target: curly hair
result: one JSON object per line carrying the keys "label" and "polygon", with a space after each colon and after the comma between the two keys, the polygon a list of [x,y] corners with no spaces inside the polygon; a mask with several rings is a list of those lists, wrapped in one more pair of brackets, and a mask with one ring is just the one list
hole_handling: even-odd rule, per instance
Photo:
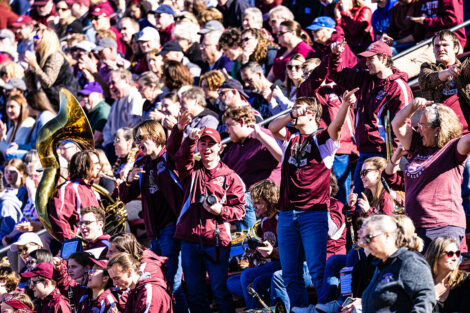
{"label": "curly hair", "polygon": [[432,128],[440,128],[437,134],[437,147],[441,148],[447,144],[450,140],[461,137],[462,131],[462,125],[459,121],[458,117],[454,111],[450,108],[442,104],[432,104],[434,105],[428,106],[424,114],[427,120],[431,125]]}
{"label": "curly hair", "polygon": [[165,86],[171,91],[180,89],[183,86],[189,86],[193,84],[193,78],[187,67],[180,62],[170,60],[172,61],[167,61],[163,67],[163,81]]}
{"label": "curly hair", "polygon": [[244,121],[244,123],[250,123],[248,124],[256,123],[256,119],[252,109],[251,106],[244,106],[242,107],[238,107],[230,108],[226,111],[224,113],[222,117],[222,120],[225,124],[225,121],[229,118],[233,120],[234,121],[239,122]]}
{"label": "curly hair", "polygon": [[278,45],[268,40],[264,34],[261,30],[252,28],[248,28],[248,29],[243,30],[242,35],[248,33],[249,33],[257,40],[257,44],[253,52],[250,56],[250,61],[255,61],[261,64],[263,63],[267,56],[268,48],[270,46],[274,47],[278,47]]}
{"label": "curly hair", "polygon": [[5,288],[7,292],[11,292],[15,290],[17,287],[20,281],[20,277],[10,266],[6,265],[1,265],[0,268],[0,282],[6,283],[5,284]]}
{"label": "curly hair", "polygon": [[212,70],[207,72],[200,77],[199,86],[202,86],[202,82],[205,80],[207,83],[207,89],[210,91],[217,91],[222,84],[226,79],[226,78],[221,71],[217,70]]}
{"label": "curly hair", "polygon": [[237,28],[229,28],[229,29],[223,32],[219,39],[218,43],[221,48],[224,46],[232,47],[236,46],[241,47],[241,31]]}
{"label": "curly hair", "polygon": [[223,15],[220,11],[215,8],[210,8],[204,10],[199,13],[197,17],[198,17],[199,24],[200,24],[202,28],[206,23],[212,20],[216,20],[222,23],[223,19]]}
{"label": "curly hair", "polygon": [[262,200],[266,202],[267,206],[266,216],[270,216],[278,212],[279,199],[280,195],[280,189],[277,184],[270,180],[263,180],[256,183],[250,188],[252,203],[256,203]]}

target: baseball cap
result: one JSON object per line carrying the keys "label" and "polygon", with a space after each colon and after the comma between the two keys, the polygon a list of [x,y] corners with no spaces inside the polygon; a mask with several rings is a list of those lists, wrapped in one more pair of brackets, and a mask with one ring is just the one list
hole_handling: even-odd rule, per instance
{"label": "baseball cap", "polygon": [[247,94],[244,91],[243,87],[239,81],[235,79],[226,79],[219,88],[219,90],[222,89],[234,89],[238,90],[241,95],[242,95],[247,99],[249,98]]}
{"label": "baseball cap", "polygon": [[104,269],[108,268],[107,267],[108,260],[104,259],[96,259],[92,257],[88,258],[95,264]]}
{"label": "baseball cap", "polygon": [[113,12],[110,6],[105,2],[103,3],[101,3],[93,7],[92,12],[91,10],[91,15],[95,16],[99,16],[104,15],[107,17],[110,17],[113,13]]}
{"label": "baseball cap", "polygon": [[321,28],[328,28],[335,29],[336,23],[331,17],[325,16],[321,16],[316,18],[315,18],[312,24],[313,25],[308,26],[306,29],[315,31]]}
{"label": "baseball cap", "polygon": [[33,4],[33,6],[45,6],[48,2],[49,4],[49,0],[35,0]]}
{"label": "baseball cap", "polygon": [[13,24],[12,22],[12,27],[14,28],[18,28],[26,24],[30,24],[33,25],[34,23],[34,21],[30,16],[26,15],[22,15],[17,18],[17,19]]}
{"label": "baseball cap", "polygon": [[384,42],[380,41],[376,41],[369,45],[369,46],[366,51],[358,54],[361,56],[366,57],[370,57],[377,54],[384,54],[390,57],[392,57],[392,51],[390,47]]}
{"label": "baseball cap", "polygon": [[221,143],[221,139],[220,135],[218,131],[212,128],[204,128],[202,133],[200,137],[201,139],[204,137],[209,137],[211,138],[218,143]]}
{"label": "baseball cap", "polygon": [[85,40],[83,40],[73,45],[72,49],[80,49],[84,51],[89,52],[93,51],[96,47],[97,46],[93,43],[89,41]]}
{"label": "baseball cap", "polygon": [[176,41],[168,41],[163,45],[162,50],[156,55],[165,55],[170,52],[174,51],[178,52],[182,52],[182,48],[180,46]]}
{"label": "baseball cap", "polygon": [[103,94],[103,90],[100,84],[96,82],[90,82],[86,84],[83,89],[79,91],[79,94],[87,96],[94,92],[96,92],[102,94]]}
{"label": "baseball cap", "polygon": [[98,42],[98,45],[96,46],[94,50],[98,52],[101,51],[106,48],[117,48],[117,44],[115,40],[113,38],[109,37],[103,37],[105,38],[101,38]]}
{"label": "baseball cap", "polygon": [[18,251],[18,247],[19,245],[21,246],[25,245],[29,243],[33,243],[38,245],[43,248],[43,244],[40,238],[37,234],[30,232],[26,232],[21,235],[18,239],[11,247],[11,251],[15,252]]}
{"label": "baseball cap", "polygon": [[7,29],[3,29],[1,30],[0,31],[0,39],[4,39],[8,38],[11,39],[15,39],[15,35],[14,34],[11,30]]}
{"label": "baseball cap", "polygon": [[47,262],[42,262],[44,263],[39,263],[36,267],[36,268],[31,271],[20,274],[24,277],[29,278],[39,276],[52,280],[53,278],[53,266],[52,264]]}
{"label": "baseball cap", "polygon": [[210,20],[212,21],[207,22],[204,26],[198,33],[198,34],[203,35],[213,31],[224,31],[225,29],[221,22],[214,20]]}
{"label": "baseball cap", "polygon": [[156,28],[148,26],[142,29],[139,34],[138,41],[142,41],[159,40],[160,38],[160,36],[158,31]]}
{"label": "baseball cap", "polygon": [[164,4],[160,5],[159,5],[155,11],[154,9],[154,13],[160,13],[169,14],[175,17],[175,13],[173,9],[169,6]]}
{"label": "baseball cap", "polygon": [[7,83],[3,85],[3,88],[6,90],[11,90],[14,88],[25,91],[27,88],[25,84],[24,80],[19,78],[13,77]]}

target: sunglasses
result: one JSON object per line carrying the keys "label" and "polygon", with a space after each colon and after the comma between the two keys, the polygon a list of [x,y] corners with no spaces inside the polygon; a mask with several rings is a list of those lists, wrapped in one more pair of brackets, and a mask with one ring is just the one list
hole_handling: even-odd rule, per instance
{"label": "sunglasses", "polygon": [[30,286],[32,286],[36,285],[40,283],[43,283],[45,280],[42,279],[34,280],[31,279],[30,282]]}
{"label": "sunglasses", "polygon": [[371,235],[369,234],[361,237],[361,241],[363,241],[363,242],[368,244],[371,243],[371,242],[374,238],[379,236],[383,234],[384,233],[377,233],[379,234]]}
{"label": "sunglasses", "polygon": [[283,32],[278,32],[277,36],[280,37],[285,34],[291,32],[289,31],[285,31]]}
{"label": "sunglasses", "polygon": [[302,66],[300,65],[287,65],[287,69],[292,71],[294,69],[298,71],[302,69]]}
{"label": "sunglasses", "polygon": [[149,134],[143,134],[139,135],[135,137],[135,141],[138,142],[152,138],[153,137]]}
{"label": "sunglasses", "polygon": [[242,38],[241,41],[243,43],[244,43],[252,39],[253,38],[248,37],[244,37],[246,38]]}
{"label": "sunglasses", "polygon": [[444,254],[449,258],[451,258],[455,255],[454,254],[458,257],[460,257],[461,253],[461,251],[459,250],[455,251],[445,251]]}
{"label": "sunglasses", "polygon": [[366,170],[361,170],[360,172],[360,176],[362,177],[366,176],[369,172],[374,171],[378,171],[375,169],[364,169]]}
{"label": "sunglasses", "polygon": [[63,7],[64,8],[56,8],[57,11],[65,11],[69,10],[68,6],[67,8]]}

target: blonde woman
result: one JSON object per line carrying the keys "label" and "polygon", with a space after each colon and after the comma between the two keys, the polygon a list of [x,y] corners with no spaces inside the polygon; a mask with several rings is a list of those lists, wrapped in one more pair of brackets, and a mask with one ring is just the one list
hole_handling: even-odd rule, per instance
{"label": "blonde woman", "polygon": [[431,242],[425,254],[425,257],[431,268],[434,281],[434,286],[437,303],[434,312],[466,312],[470,306],[470,281],[468,273],[463,271],[459,270],[460,258],[460,254],[459,245],[455,239],[451,237],[438,237]]}
{"label": "blonde woman", "polygon": [[62,51],[59,39],[54,31],[48,28],[42,27],[37,31],[37,35],[34,38],[34,43],[35,53],[29,51],[25,52],[25,59],[29,65],[26,71],[26,83],[29,90],[34,90],[39,89],[38,86],[43,89],[55,109],[59,108],[59,99],[58,94],[60,88],[66,88],[76,96],[78,85],[73,75],[72,70],[66,59],[65,55]]}

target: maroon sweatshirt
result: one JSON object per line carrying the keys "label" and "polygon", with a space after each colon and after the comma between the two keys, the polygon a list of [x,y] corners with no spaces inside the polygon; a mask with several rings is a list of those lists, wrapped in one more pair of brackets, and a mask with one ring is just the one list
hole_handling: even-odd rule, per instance
{"label": "maroon sweatshirt", "polygon": [[[331,54],[331,44],[337,42],[341,42],[345,36],[343,28],[340,26],[335,26],[336,31],[332,33],[331,37],[325,44],[321,44],[314,41],[313,47],[315,51],[314,52],[313,57],[318,58],[322,61],[322,65],[326,68],[328,64],[329,55]],[[342,60],[344,67],[354,67],[357,63],[357,58],[350,48],[350,47],[347,41],[344,46],[344,50]]]}
{"label": "maroon sweatshirt", "polygon": [[135,288],[129,291],[124,313],[148,313],[152,312],[165,313],[173,313],[172,306],[171,294],[166,288],[164,284],[162,284],[161,279],[151,277],[148,273],[144,273],[136,284]]}
{"label": "maroon sweatshirt", "polygon": [[68,301],[64,296],[60,294],[59,290],[56,288],[48,296],[43,299],[39,299],[36,303],[35,309],[37,313],[71,313],[71,309],[70,305]]}
{"label": "maroon sweatshirt", "polygon": [[[231,244],[230,222],[242,219],[245,213],[245,199],[244,201],[245,188],[244,184],[240,177],[224,163],[220,161],[216,168],[208,170],[204,167],[201,161],[195,161],[193,157],[196,149],[197,142],[187,136],[177,154],[176,164],[184,190],[184,204],[180,214],[176,228],[175,238],[195,243],[199,243],[202,237],[203,244],[214,246],[216,245],[216,239],[214,235],[214,231],[217,226],[220,232],[219,239],[222,246],[227,247]],[[207,195],[211,194],[216,196],[217,200],[222,204],[221,214],[217,216],[208,212],[198,200],[202,194]]]}
{"label": "maroon sweatshirt", "polygon": [[361,52],[365,50],[372,42],[372,38],[373,38],[371,22],[372,17],[372,13],[371,9],[367,6],[360,7],[354,7],[349,11],[341,11],[341,18],[336,20],[337,24],[343,28],[345,32],[345,36],[347,40],[349,45],[357,52]]}
{"label": "maroon sweatshirt", "polygon": [[162,268],[166,262],[167,262],[168,258],[161,256],[159,256],[150,250],[145,248],[141,261],[140,270],[143,273],[149,273],[153,278],[157,278],[162,280],[161,284],[166,288],[167,283],[167,279],[164,273]]}
{"label": "maroon sweatshirt", "polygon": [[420,16],[420,5],[419,0],[416,0],[408,4],[404,4],[400,2],[395,5],[392,9],[391,15],[388,28],[386,33],[395,40],[401,39],[409,35],[413,35],[422,32],[423,27],[421,24],[413,22],[407,17],[410,16]]}
{"label": "maroon sweatshirt", "polygon": [[356,143],[360,153],[386,153],[384,118],[389,110],[391,121],[399,110],[412,101],[413,95],[410,88],[407,84],[408,77],[406,73],[402,72],[393,67],[393,74],[385,79],[381,79],[374,75],[370,75],[368,71],[342,67],[341,55],[332,54],[330,58],[330,77],[340,86],[348,90],[358,87],[361,89],[356,92],[357,101],[356,106]]}

